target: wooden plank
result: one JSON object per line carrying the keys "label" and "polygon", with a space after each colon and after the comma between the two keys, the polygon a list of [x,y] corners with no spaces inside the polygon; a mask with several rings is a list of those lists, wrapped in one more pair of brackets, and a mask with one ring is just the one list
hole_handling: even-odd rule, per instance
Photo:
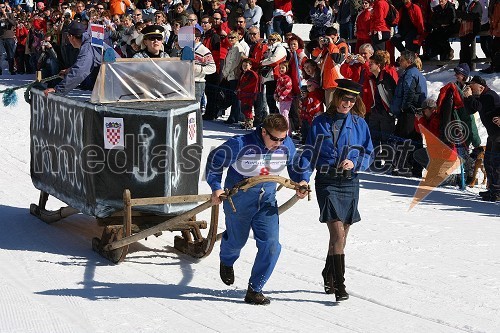
{"label": "wooden plank", "polygon": [[166,204],[186,203],[191,202],[200,202],[207,201],[211,199],[211,194],[205,194],[201,195],[186,195],[182,196],[162,197],[140,198],[130,199],[131,206],[157,205]]}

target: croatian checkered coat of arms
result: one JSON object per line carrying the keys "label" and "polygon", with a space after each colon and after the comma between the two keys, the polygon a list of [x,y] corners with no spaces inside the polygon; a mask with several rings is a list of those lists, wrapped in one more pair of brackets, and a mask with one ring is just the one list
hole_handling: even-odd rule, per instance
{"label": "croatian checkered coat of arms", "polygon": [[104,149],[112,149],[116,148],[123,149],[124,143],[123,145],[124,139],[124,129],[123,118],[114,118],[104,117]]}

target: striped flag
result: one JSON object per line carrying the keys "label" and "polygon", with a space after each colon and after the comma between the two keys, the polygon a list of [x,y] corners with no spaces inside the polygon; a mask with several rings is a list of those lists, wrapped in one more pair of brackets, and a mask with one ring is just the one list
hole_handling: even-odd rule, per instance
{"label": "striped flag", "polygon": [[91,44],[92,46],[101,47],[102,49],[104,42],[104,26],[102,25],[95,24],[91,24]]}

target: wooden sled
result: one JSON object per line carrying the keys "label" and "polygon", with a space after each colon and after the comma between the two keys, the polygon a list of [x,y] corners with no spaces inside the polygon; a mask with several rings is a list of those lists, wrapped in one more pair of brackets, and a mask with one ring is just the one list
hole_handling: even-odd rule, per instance
{"label": "wooden sled", "polygon": [[[181,231],[181,236],[174,237],[174,247],[180,251],[196,258],[203,258],[210,254],[216,241],[221,239],[222,233],[217,234],[219,210],[219,205],[214,205],[211,200],[211,194],[175,196],[169,197],[132,198],[129,189],[125,189],[123,195],[124,210],[107,218],[97,219],[99,224],[104,226],[101,238],[92,238],[92,248],[105,258],[116,264],[124,260],[128,252],[128,245],[151,236],[160,236],[163,231]],[[223,200],[228,200],[233,210],[237,210],[230,197],[241,191],[245,191],[252,187],[265,182],[274,182],[279,184],[277,191],[284,187],[295,190],[308,191],[310,200],[310,186],[302,186],[288,179],[278,176],[257,176],[244,180],[225,192],[222,197]],[[133,207],[148,205],[154,205],[184,203],[191,203],[194,202],[203,202],[203,203],[179,215],[169,218],[164,216],[150,215],[134,211]],[[64,207],[56,211],[49,211],[44,208],[48,198],[48,193],[41,192],[39,204],[31,204],[29,212],[47,223],[53,223],[79,212],[71,207]],[[206,210],[211,208],[211,215],[210,226],[206,237],[202,236],[201,229],[206,229],[209,224],[205,221],[196,221],[196,215]],[[279,207],[278,211],[281,215],[298,201],[298,197],[294,194],[292,198]]]}

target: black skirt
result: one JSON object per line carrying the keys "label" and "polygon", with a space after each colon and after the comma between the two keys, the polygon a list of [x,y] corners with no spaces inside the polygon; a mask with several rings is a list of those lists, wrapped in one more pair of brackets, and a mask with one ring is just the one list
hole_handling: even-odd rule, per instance
{"label": "black skirt", "polygon": [[320,216],[319,220],[323,223],[340,220],[344,223],[351,224],[361,220],[358,209],[359,195],[359,180],[357,174],[351,179],[347,179],[343,177],[333,177],[327,174],[317,174],[315,181],[315,187],[317,199],[320,210]]}

